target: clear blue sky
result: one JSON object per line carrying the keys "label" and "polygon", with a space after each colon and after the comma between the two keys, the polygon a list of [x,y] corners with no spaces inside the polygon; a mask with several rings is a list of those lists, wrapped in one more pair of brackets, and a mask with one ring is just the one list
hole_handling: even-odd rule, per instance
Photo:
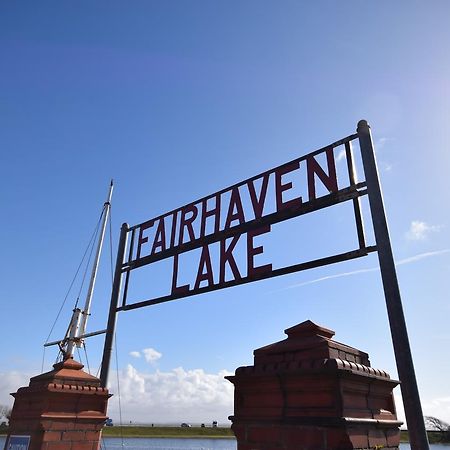
{"label": "clear blue sky", "polygon": [[[41,370],[42,347],[97,220],[110,178],[116,180],[112,213],[114,254],[121,222],[136,224],[354,133],[358,119],[366,118],[372,126],[389,223],[399,278],[424,412],[450,421],[448,300],[449,258],[450,75],[449,2],[348,2],[171,1],[26,2],[16,1],[0,5],[0,62],[1,236],[2,258],[0,403],[9,402],[9,394]],[[124,419],[136,421],[207,421],[232,415],[231,384],[222,381],[223,374],[252,363],[252,350],[282,338],[284,329],[309,319],[335,330],[337,340],[369,352],[372,365],[397,376],[379,272],[363,270],[378,267],[375,254],[366,258],[121,314],[118,321],[118,365],[123,387]],[[267,242],[267,258],[304,258],[313,251],[322,254],[343,240],[342,232],[352,226],[351,216],[334,211],[315,219],[298,220]],[[110,288],[109,250],[106,246],[89,331],[103,328],[106,322]],[[102,337],[88,340],[89,362],[94,374],[99,366]],[[76,295],[69,298],[52,340],[63,335]],[[156,286],[163,272],[140,279],[134,287],[143,292]],[[44,370],[49,369],[56,355],[55,349],[46,351]],[[111,402],[112,417],[117,417],[117,405]]]}

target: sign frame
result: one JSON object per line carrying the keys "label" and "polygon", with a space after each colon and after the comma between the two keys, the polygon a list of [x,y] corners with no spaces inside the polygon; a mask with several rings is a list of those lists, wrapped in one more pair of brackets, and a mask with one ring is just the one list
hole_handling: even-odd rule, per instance
{"label": "sign frame", "polygon": [[[131,241],[136,236],[134,231],[143,224],[130,228],[126,223],[122,224],[118,249],[114,279],[100,377],[102,384],[106,388],[118,312],[139,308],[236,285],[330,264],[364,256],[371,252],[377,251],[396,363],[398,372],[411,445],[412,450],[428,450],[429,447],[411,352],[392,250],[370,127],[366,120],[360,120],[358,124],[356,133],[298,159],[298,161],[344,144],[351,187],[346,196],[341,197],[335,193],[317,200],[309,209],[293,211],[285,217],[277,216],[250,224],[245,223],[221,232],[184,244],[182,239],[178,251],[187,251],[231,235],[235,232],[249,231],[268,224],[275,223],[348,200],[353,202],[359,248],[353,251],[279,269],[261,276],[201,288],[191,291],[142,301],[129,305],[125,304],[131,270],[140,265],[136,263],[129,263],[131,256],[125,261],[128,236],[131,229],[132,234]],[[371,216],[375,238],[375,245],[367,247],[365,241],[364,230],[359,200],[362,195],[368,195]],[[355,181],[351,142],[356,138],[359,142],[365,181],[359,184]],[[153,255],[144,262],[147,263],[162,259],[160,255]],[[262,176],[269,171],[230,187],[229,189]],[[166,257],[174,256],[177,252],[173,249],[168,252]],[[120,293],[123,292],[122,304],[119,306]],[[124,276],[125,280],[123,291],[122,284]]]}

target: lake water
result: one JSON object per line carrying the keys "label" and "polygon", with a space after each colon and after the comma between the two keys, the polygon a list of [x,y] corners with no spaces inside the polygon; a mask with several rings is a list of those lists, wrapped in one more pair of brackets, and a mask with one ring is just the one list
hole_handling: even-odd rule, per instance
{"label": "lake water", "polygon": [[[235,439],[208,439],[202,438],[198,439],[174,438],[123,438],[123,448],[126,450],[142,450],[146,449],[157,450],[236,450],[237,447]],[[101,447],[102,450],[117,450],[122,448],[122,438],[104,438]],[[430,444],[430,450],[450,450],[450,444]],[[0,435],[0,450],[3,450],[6,438]],[[410,450],[410,445],[401,443],[400,450]]]}
{"label": "lake water", "polygon": [[[184,438],[129,438],[124,440],[124,447],[128,450],[141,450],[145,449],[160,450],[236,450],[237,447],[235,439],[231,438],[209,439],[203,438],[199,439],[191,438],[188,439]],[[105,450],[117,450],[121,448],[122,444],[122,440],[119,438],[104,438],[102,448]]]}
{"label": "lake water", "polygon": [[[145,449],[158,450],[237,450],[237,445],[235,439],[196,439],[174,438],[166,438],[162,439],[152,438],[137,438],[133,439],[129,438],[124,440],[124,448],[127,450],[141,450]],[[102,448],[104,450],[117,450],[123,447],[121,438],[104,438]],[[450,444],[430,444],[430,450],[450,450]],[[410,450],[409,444],[400,444],[400,450]]]}

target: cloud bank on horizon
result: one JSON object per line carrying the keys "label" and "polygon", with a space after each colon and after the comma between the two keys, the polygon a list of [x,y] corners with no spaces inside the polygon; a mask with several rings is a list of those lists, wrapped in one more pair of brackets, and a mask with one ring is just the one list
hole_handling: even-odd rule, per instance
{"label": "cloud bank on horizon", "polygon": [[[233,412],[233,385],[223,377],[232,374],[225,369],[217,373],[207,373],[202,369],[187,370],[181,367],[175,368],[167,372],[156,371],[152,373],[137,370],[132,364],[128,364],[125,369],[119,371],[120,395],[120,402],[122,406],[122,415],[124,423],[131,421],[141,423],[176,423],[180,422],[211,423],[215,420],[223,425],[229,423],[228,418]],[[117,393],[110,400],[108,414],[115,418],[119,418],[119,400]],[[115,385],[117,374],[109,379],[113,380],[109,389],[118,392]]]}
{"label": "cloud bank on horizon", "polygon": [[[108,407],[108,414],[117,424],[121,416],[124,423],[155,423],[159,424],[184,422],[203,423],[209,424],[216,420],[222,425],[229,425],[228,416],[233,413],[233,398],[234,388],[232,384],[223,377],[233,374],[226,370],[222,370],[217,373],[207,373],[202,368],[186,370],[180,366],[167,372],[157,370],[153,372],[137,370],[132,364],[128,364],[125,368],[119,371],[119,389],[117,385],[117,372],[110,374],[109,388],[112,395]],[[31,377],[37,374],[23,373],[16,371],[0,372],[0,405],[13,406],[13,397],[9,394],[17,391],[19,387],[27,386]],[[150,355],[148,361],[152,362],[160,357],[161,353],[149,348],[142,351],[143,355]],[[119,408],[119,394],[120,396],[121,412]]]}
{"label": "cloud bank on horizon", "polygon": [[[226,370],[222,370],[217,373],[208,373],[201,369],[187,370],[181,367],[175,368],[167,372],[162,372],[158,370],[151,372],[137,370],[132,364],[129,364],[119,372],[121,415],[119,409],[119,395],[117,387],[117,373],[111,373],[109,389],[113,393],[108,406],[108,415],[118,424],[121,416],[124,424],[131,422],[147,424],[176,424],[186,422],[210,424],[213,420],[217,420],[221,426],[229,424],[228,416],[233,414],[233,400],[234,388],[232,384],[223,377],[233,374]],[[0,373],[0,404],[12,406],[13,399],[10,393],[16,391],[19,387],[28,385],[30,377],[36,374],[27,374],[14,371]],[[425,415],[435,417],[450,422],[450,396],[444,396],[431,399],[423,402],[423,411]],[[405,421],[404,411],[399,388],[394,391],[397,413],[400,420]]]}

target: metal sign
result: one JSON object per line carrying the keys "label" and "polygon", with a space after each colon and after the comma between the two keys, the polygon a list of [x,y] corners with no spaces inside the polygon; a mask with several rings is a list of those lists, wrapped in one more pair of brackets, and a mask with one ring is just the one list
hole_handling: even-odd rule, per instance
{"label": "metal sign", "polygon": [[5,445],[5,450],[28,450],[29,445],[30,441],[30,436],[21,435],[11,435],[8,440],[8,442],[6,446]]}
{"label": "metal sign", "polygon": [[[117,310],[129,310],[277,276],[367,255],[376,249],[374,246],[366,247],[358,198],[367,194],[366,182],[355,182],[353,157],[351,143],[358,138],[355,134],[325,147],[169,212],[131,227],[127,227],[129,242],[127,257],[120,269],[125,276],[125,281],[121,304]],[[353,201],[356,227],[359,246],[347,252],[274,269],[271,263],[259,264],[264,250],[261,236],[270,233],[274,224],[346,201]],[[172,281],[169,294],[131,303],[127,302],[130,277],[134,270],[167,258],[172,258]],[[198,248],[202,248],[196,266],[196,276],[187,284],[179,285],[180,255]],[[344,147],[347,164],[347,175],[344,180],[338,180],[336,173],[336,155],[334,150],[339,147]],[[237,244],[242,242],[246,250],[245,265],[239,264],[234,253]],[[215,266],[212,261],[210,246],[216,242],[219,254]],[[302,184],[304,195],[298,195],[295,183]]]}
{"label": "metal sign", "polygon": [[[133,226],[122,224],[100,377],[104,387],[107,383],[117,312],[139,308],[211,291],[361,257],[376,251],[378,255],[393,344],[401,387],[412,450],[428,450],[428,444],[403,311],[379,180],[370,128],[366,121],[359,121],[356,133],[327,146],[162,215]],[[259,239],[271,232],[272,225],[344,202],[352,202],[358,246],[345,252],[275,268],[269,263],[260,263],[264,248]],[[127,297],[131,274],[137,269],[168,258],[172,259],[172,281],[169,294],[140,300],[129,303]],[[179,284],[178,279],[180,255],[201,248],[201,253],[197,263],[196,275],[188,284]],[[366,194],[368,198],[376,245],[366,245],[360,203],[360,198]],[[359,145],[364,180],[357,182],[352,144],[356,139]],[[337,178],[336,171],[337,147],[345,149],[338,155],[345,158],[347,174],[344,180]],[[246,267],[239,266],[233,252],[240,240],[245,241]],[[217,242],[219,246],[218,264],[212,265],[210,245]],[[304,186],[303,195],[296,194],[293,178]]]}

